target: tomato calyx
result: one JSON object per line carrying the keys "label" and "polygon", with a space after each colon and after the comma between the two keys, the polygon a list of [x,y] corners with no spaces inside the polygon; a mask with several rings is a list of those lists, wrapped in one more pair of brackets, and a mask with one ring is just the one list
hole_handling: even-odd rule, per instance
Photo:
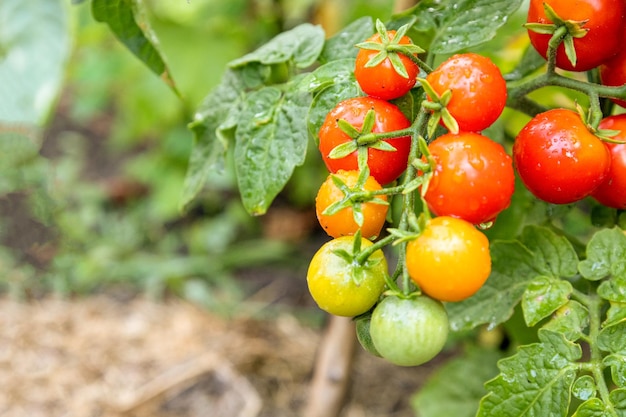
{"label": "tomato calyx", "polygon": [[384,151],[393,152],[397,150],[394,146],[381,139],[379,135],[372,132],[376,121],[376,112],[371,108],[366,114],[362,126],[360,130],[344,119],[339,119],[337,123],[342,132],[349,136],[352,140],[341,144],[332,149],[329,155],[329,159],[341,159],[349,155],[358,150],[359,152],[359,167],[362,171],[367,165],[367,152],[362,152],[370,148]]}
{"label": "tomato calyx", "polygon": [[364,190],[365,183],[369,175],[369,169],[366,164],[364,169],[360,172],[357,182],[354,187],[350,188],[343,180],[336,175],[331,176],[333,182],[338,189],[344,194],[343,198],[327,207],[322,213],[324,215],[333,215],[346,208],[351,207],[354,220],[359,227],[363,227],[364,217],[362,209],[362,204],[369,203],[384,205],[389,205],[388,202],[378,197],[379,194]]}
{"label": "tomato calyx", "polygon": [[439,95],[425,78],[418,78],[418,81],[422,86],[429,99],[423,101],[422,106],[426,109],[431,111],[432,113],[427,125],[427,133],[429,137],[433,137],[439,123],[442,122],[447,129],[452,133],[457,134],[459,131],[459,127],[458,123],[447,108],[452,98],[452,91],[448,89],[443,94]]}
{"label": "tomato calyx", "polygon": [[561,42],[563,42],[566,55],[571,64],[575,67],[577,62],[577,57],[574,45],[574,38],[583,38],[589,30],[584,27],[589,19],[579,21],[573,20],[562,19],[546,1],[543,5],[546,15],[553,23],[526,23],[524,26],[529,30],[539,34],[548,35],[552,35],[548,46],[554,52]]}
{"label": "tomato calyx", "polygon": [[352,251],[350,252],[344,249],[337,249],[332,251],[333,255],[340,257],[346,264],[353,282],[357,285],[359,285],[366,279],[367,271],[373,269],[381,262],[381,258],[373,259],[370,255],[379,249],[379,245],[374,245],[367,247],[369,248],[362,249],[361,245],[362,239],[360,231],[359,231],[354,235]]}
{"label": "tomato calyx", "polygon": [[415,54],[426,52],[422,48],[414,44],[400,44],[400,40],[405,36],[411,24],[404,25],[398,29],[392,39],[387,29],[381,20],[377,19],[376,24],[376,29],[380,37],[380,42],[364,42],[356,44],[356,47],[367,50],[378,51],[365,65],[366,68],[374,67],[380,64],[388,58],[396,72],[401,76],[408,79],[409,75],[404,64],[401,60],[399,54],[405,55],[412,60],[416,59]]}
{"label": "tomato calyx", "polygon": [[593,111],[586,113],[584,109],[576,102],[576,111],[584,122],[588,130],[601,140],[605,142],[617,144],[621,144],[626,143],[625,141],[615,139],[613,138],[618,135],[622,132],[618,130],[607,129],[603,129],[598,127],[600,121],[598,117],[594,117]]}

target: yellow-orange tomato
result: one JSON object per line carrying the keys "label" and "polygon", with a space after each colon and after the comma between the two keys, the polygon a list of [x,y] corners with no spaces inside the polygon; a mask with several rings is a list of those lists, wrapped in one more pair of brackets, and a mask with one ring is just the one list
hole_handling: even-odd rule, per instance
{"label": "yellow-orange tomato", "polygon": [[[332,215],[322,214],[326,209],[333,204],[344,199],[345,193],[333,182],[333,175],[342,181],[349,189],[354,189],[357,183],[359,172],[340,170],[334,174],[330,174],[320,188],[316,198],[316,212],[319,223],[330,237],[337,237],[354,235],[360,228],[354,219],[353,207],[344,208]],[[385,222],[388,209],[387,205],[369,201],[357,202],[360,206],[363,217],[363,223],[361,227],[362,237],[370,239],[378,236]],[[377,191],[382,189],[381,185],[370,175],[360,191]],[[387,202],[386,194],[375,197]]]}
{"label": "yellow-orange tomato", "polygon": [[406,263],[408,272],[411,278],[420,288],[422,292],[437,300],[451,302],[460,301],[469,297],[478,291],[486,281],[491,271],[491,259],[488,238],[470,223],[464,220],[445,216],[433,218],[420,236],[407,244]]}

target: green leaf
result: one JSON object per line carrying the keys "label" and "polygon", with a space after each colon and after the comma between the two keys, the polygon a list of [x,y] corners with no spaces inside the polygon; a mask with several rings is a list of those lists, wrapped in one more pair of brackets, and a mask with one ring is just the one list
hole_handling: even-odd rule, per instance
{"label": "green leaf", "polygon": [[532,250],[535,255],[536,265],[541,266],[542,273],[552,278],[572,277],[576,275],[577,271],[576,267],[579,260],[572,245],[565,237],[557,235],[549,229],[534,225],[530,225],[524,228],[520,239],[523,244]]}
{"label": "green leaf", "polygon": [[577,341],[583,334],[583,330],[589,325],[589,313],[586,307],[576,301],[571,300],[557,310],[549,322],[543,326],[543,328],[564,334],[567,339],[571,341]]}
{"label": "green leaf", "polygon": [[530,282],[522,298],[522,306],[525,320],[528,326],[533,326],[546,317],[564,305],[569,301],[569,297],[573,290],[572,286],[568,281],[541,276]]}
{"label": "green leaf", "polygon": [[489,381],[485,385],[490,392],[482,399],[477,417],[563,416],[567,414],[570,402],[570,391],[576,377],[578,367],[576,361],[582,357],[582,351],[580,346],[566,340],[562,334],[552,332],[541,329],[538,334],[542,342],[520,347],[518,353],[499,362],[500,374],[495,378]]}
{"label": "green leaf", "polygon": [[606,314],[606,319],[602,326],[606,326],[604,327],[626,320],[626,303],[622,303],[618,302],[610,301],[610,306]]}
{"label": "green leaf", "polygon": [[602,400],[598,398],[591,398],[580,405],[572,417],[612,417],[612,415]]}
{"label": "green leaf", "polygon": [[194,116],[194,120],[189,126],[194,136],[194,141],[189,164],[181,196],[180,206],[183,211],[202,189],[209,174],[214,171],[220,171],[223,167],[224,154],[229,144],[224,141],[226,131],[233,130],[231,114],[238,114],[242,91],[245,86],[239,72],[228,70],[224,74],[220,83],[215,89],[208,94]]}
{"label": "green leaf", "polygon": [[498,29],[505,24],[509,16],[515,12],[522,4],[523,0],[462,0],[460,1],[447,1],[448,6],[442,18],[436,29],[435,35],[429,48],[431,52],[438,54],[451,54],[470,47],[478,45],[494,38]]}
{"label": "green leaf", "polygon": [[603,282],[602,282],[598,288],[598,295],[605,299],[613,302],[622,303],[626,303],[626,278],[619,277],[615,277]]}
{"label": "green leaf", "polygon": [[619,417],[626,417],[626,389],[621,388],[613,390],[609,395],[609,398],[611,402],[612,407]]}
{"label": "green leaf", "polygon": [[603,360],[603,366],[611,368],[611,373],[613,381],[616,386],[624,388],[626,387],[626,357],[622,355],[617,355],[615,354],[606,356]]}
{"label": "green leaf", "polygon": [[505,321],[512,315],[515,305],[520,301],[527,286],[538,274],[533,253],[518,241],[496,241],[491,244],[492,272],[485,285],[473,296],[458,303],[450,303],[445,305],[450,317],[450,325],[453,330],[467,330],[486,323],[492,328]]}
{"label": "green leaf", "polygon": [[169,70],[158,48],[158,41],[148,22],[144,5],[142,0],[92,0],[92,14],[95,20],[107,24],[111,30],[120,41],[155,74],[160,77],[178,94],[176,87]]}
{"label": "green leaf", "polygon": [[310,95],[291,89],[284,95],[279,88],[265,87],[248,95],[242,111],[236,133],[235,159],[237,178],[244,206],[251,215],[260,215],[265,213],[278,193],[282,190],[292,174],[294,168],[304,162],[308,139],[306,123],[306,114],[311,101]]}
{"label": "green leaf", "polygon": [[497,360],[501,358],[501,353],[492,350],[475,348],[467,351],[461,356],[455,358],[444,364],[430,377],[426,383],[412,399],[412,406],[418,416],[425,417],[474,417],[481,398],[486,392],[483,386],[484,381],[491,379],[498,373]]}
{"label": "green leaf", "polygon": [[65,2],[60,0],[1,0],[0,5],[0,106],[0,132],[7,132],[7,126],[20,125],[21,134],[33,139],[40,134],[32,127],[43,125],[56,99],[64,77],[64,69],[70,53],[70,44],[68,10]]}
{"label": "green leaf", "polygon": [[325,39],[325,35],[324,31],[320,26],[304,23],[288,31],[280,33],[268,42],[252,52],[230,62],[229,65],[232,68],[242,67],[251,63],[260,63],[264,65],[272,65],[292,61],[299,68],[306,68],[312,65],[318,58],[324,45]]}
{"label": "green leaf", "polygon": [[572,394],[577,398],[584,401],[588,400],[596,396],[597,389],[595,381],[593,377],[589,375],[583,375],[577,379],[574,383],[572,387]]}
{"label": "green leaf", "polygon": [[613,325],[603,328],[598,336],[597,343],[598,347],[604,351],[619,355],[626,356],[626,319]]}
{"label": "green leaf", "polygon": [[608,276],[614,276],[626,278],[626,237],[619,228],[613,228],[599,231],[591,238],[587,246],[587,259],[582,261],[578,265],[578,269],[584,278],[594,281],[602,279]]}
{"label": "green leaf", "polygon": [[359,49],[355,47],[356,44],[370,37],[374,32],[374,25],[371,17],[366,16],[356,20],[334,35],[326,41],[319,58],[320,62],[325,63],[348,58],[355,59]]}
{"label": "green leaf", "polygon": [[346,99],[363,95],[358,85],[354,76],[354,59],[341,59],[343,60],[333,61],[320,67],[308,75],[303,78],[299,84],[299,88],[308,91],[316,93],[307,116],[308,130],[311,137],[317,139],[318,132],[326,117],[330,109],[334,108],[339,102]]}

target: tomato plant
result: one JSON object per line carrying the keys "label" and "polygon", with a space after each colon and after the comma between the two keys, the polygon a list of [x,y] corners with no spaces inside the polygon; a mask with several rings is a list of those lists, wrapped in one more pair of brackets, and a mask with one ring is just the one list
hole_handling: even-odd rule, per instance
{"label": "tomato plant", "polygon": [[[573,2],[568,0],[531,0],[528,12],[527,22],[536,26],[529,26],[528,33],[532,44],[543,57],[547,57],[549,42],[557,28],[555,24],[560,21],[568,23],[558,27],[564,28],[560,36],[565,39],[556,50],[556,67],[572,71],[586,71],[597,67],[609,59],[622,49],[622,36],[626,4],[621,0],[577,0]],[[569,43],[569,57],[566,49]],[[540,29],[536,24],[543,25]]]}
{"label": "tomato plant", "polygon": [[330,174],[321,186],[316,197],[316,212],[319,223],[329,235],[336,238],[341,236],[354,235],[359,229],[363,237],[370,239],[378,236],[385,222],[388,208],[387,197],[384,193],[378,197],[370,193],[374,191],[381,191],[382,187],[373,177],[367,176],[361,185],[359,181],[359,171],[347,171],[339,170],[334,174]]}
{"label": "tomato plant", "polygon": [[[326,165],[331,172],[336,172],[341,169],[346,170],[359,170],[358,153],[358,147],[367,149],[367,162],[371,175],[381,184],[386,184],[395,180],[405,171],[410,144],[410,138],[406,136],[383,140],[369,137],[373,142],[368,141],[368,134],[391,132],[409,127],[410,123],[398,107],[384,100],[368,97],[357,97],[342,101],[328,113],[319,131],[319,149]],[[354,128],[351,134],[343,129],[339,123],[343,120]],[[366,117],[369,111],[373,111],[373,123],[365,124]],[[338,155],[330,155],[341,145],[348,146]]]}
{"label": "tomato plant", "polygon": [[384,255],[381,250],[374,251],[363,263],[355,260],[358,254],[358,248],[366,248],[372,244],[369,240],[358,237],[344,236],[332,240],[323,245],[312,258],[307,273],[307,279],[308,287],[313,298],[320,308],[332,314],[342,316],[355,316],[365,313],[376,303],[384,288],[387,271],[387,263]]}
{"label": "tomato plant", "polygon": [[404,366],[414,366],[422,364],[430,360],[442,350],[446,342],[449,330],[449,323],[447,314],[442,304],[425,296],[406,299],[390,296],[377,305],[372,314],[370,326],[371,339],[377,352],[384,358],[397,365]]}
{"label": "tomato plant", "polygon": [[565,204],[580,200],[589,195],[605,180],[610,168],[610,154],[600,139],[593,134],[585,124],[578,113],[565,109],[553,109],[536,116],[524,126],[515,139],[513,154],[518,173],[526,186],[535,196],[550,203]]}
{"label": "tomato plant", "polygon": [[592,197],[604,205],[610,207],[623,210],[626,209],[626,115],[621,113],[620,115],[610,116],[602,120],[599,125],[600,129],[615,130],[620,132],[611,139],[625,143],[613,143],[605,142],[605,145],[609,150],[611,158],[610,170],[605,180],[591,193]]}
{"label": "tomato plant", "polygon": [[424,197],[431,211],[437,215],[458,217],[474,224],[488,223],[494,220],[498,214],[509,206],[514,190],[514,172],[511,158],[501,145],[480,134],[467,132],[462,132],[456,135],[450,133],[440,136],[429,145],[429,151],[437,164]]}
{"label": "tomato plant", "polygon": [[474,294],[483,286],[491,271],[491,261],[488,238],[469,223],[463,220],[445,216],[440,216],[429,221],[421,234],[416,239],[409,242],[406,249],[406,263],[407,271],[412,279],[424,293],[435,299],[443,301],[459,301],[467,298]]}
{"label": "tomato plant", "polygon": [[427,76],[426,80],[433,90],[429,95],[430,100],[443,99],[446,91],[450,91],[451,97],[442,105],[455,120],[460,130],[478,132],[492,125],[501,114],[505,106],[507,98],[506,83],[499,69],[489,58],[473,53],[456,54],[446,60]]}
{"label": "tomato plant", "polygon": [[[320,224],[335,238],[322,246],[310,260],[307,276],[309,292],[323,312],[357,318],[360,340],[369,350],[398,365],[417,365],[434,358],[447,342],[455,346],[463,366],[443,365],[414,402],[421,416],[462,415],[523,417],[528,415],[619,416],[626,414],[626,294],[623,182],[622,118],[613,103],[626,100],[621,53],[626,3],[622,0],[442,0],[416,2],[415,6],[380,21],[364,16],[329,34],[322,26],[304,22],[278,34],[260,47],[230,62],[220,82],[198,107],[189,126],[194,140],[181,202],[182,209],[201,192],[210,175],[231,163],[244,208],[252,215],[263,215],[281,192],[298,189],[293,171],[307,162],[323,164],[333,175],[318,196]],[[177,92],[176,85],[138,4],[92,0],[93,17],[109,26],[130,49]],[[369,204],[393,202],[386,215],[390,228],[370,227]],[[492,331],[507,343],[485,343],[481,335]],[[600,206],[611,222],[601,225],[593,214]],[[521,181],[514,187],[511,159]],[[394,265],[388,265],[384,251],[393,252]],[[314,143],[320,152],[307,152]],[[379,184],[369,187],[370,176]]]}

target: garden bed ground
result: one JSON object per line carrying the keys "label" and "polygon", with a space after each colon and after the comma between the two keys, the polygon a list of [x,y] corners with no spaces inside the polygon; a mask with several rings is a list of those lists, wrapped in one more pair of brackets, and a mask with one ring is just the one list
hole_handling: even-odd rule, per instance
{"label": "garden bed ground", "polygon": [[[150,301],[139,297],[124,300],[107,294],[72,300],[50,298],[23,303],[5,299],[0,300],[0,412],[3,417],[98,417],[144,416],[159,417],[254,417],[282,417],[299,416],[306,401],[321,330],[304,325],[289,313],[281,313],[270,320],[260,320],[248,317],[227,318],[213,314],[177,299],[161,302]],[[414,368],[397,368],[358,349],[348,401],[343,413],[345,417],[386,416],[405,417],[414,416],[409,406],[410,398],[435,364]]]}

